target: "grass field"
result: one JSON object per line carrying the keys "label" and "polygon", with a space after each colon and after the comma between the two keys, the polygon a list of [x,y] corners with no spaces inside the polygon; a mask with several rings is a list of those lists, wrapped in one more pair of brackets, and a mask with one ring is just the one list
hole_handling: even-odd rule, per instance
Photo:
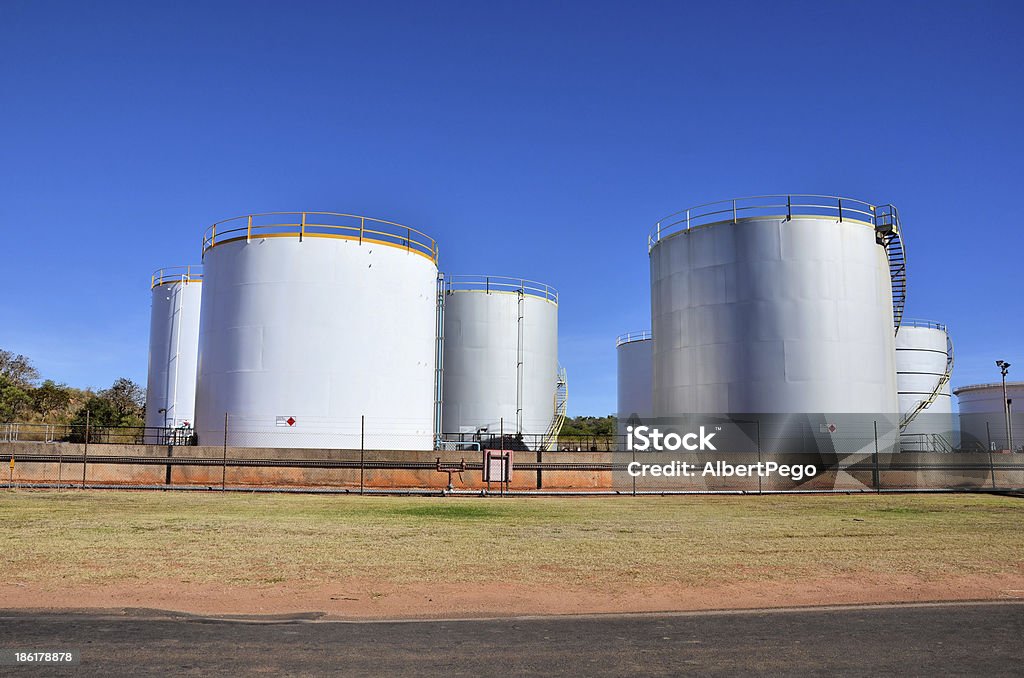
{"label": "grass field", "polygon": [[81,587],[152,580],[244,586],[272,585],[313,586],[352,576],[383,583],[516,581],[521,583],[611,589],[671,582],[684,586],[707,582],[782,581],[833,574],[865,577],[896,572],[928,580],[954,575],[1018,576],[1024,573],[1024,500],[980,495],[903,495],[715,497],[460,499],[71,491],[62,493],[0,492],[0,559],[8,585]]}

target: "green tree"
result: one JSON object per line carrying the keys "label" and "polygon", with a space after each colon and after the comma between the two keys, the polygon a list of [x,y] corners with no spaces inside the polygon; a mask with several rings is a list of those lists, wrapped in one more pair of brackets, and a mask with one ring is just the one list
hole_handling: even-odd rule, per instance
{"label": "green tree", "polygon": [[39,378],[39,373],[26,356],[0,349],[0,376],[7,378],[12,384],[24,390],[30,389]]}
{"label": "green tree", "polygon": [[109,389],[100,392],[99,396],[109,401],[122,418],[127,417],[133,417],[140,418],[144,417],[145,397],[145,391],[141,386],[126,378],[118,378]]}
{"label": "green tree", "polygon": [[76,412],[71,422],[72,426],[85,426],[87,412],[90,425],[95,428],[114,427],[129,427],[144,426],[144,408],[145,392],[142,387],[128,379],[118,378],[110,388],[91,394]]}
{"label": "green tree", "polygon": [[561,431],[561,435],[600,436],[614,435],[616,432],[616,419],[614,415],[609,415],[605,417],[582,416],[567,418]]}
{"label": "green tree", "polygon": [[57,417],[65,416],[75,397],[75,390],[64,384],[57,383],[51,380],[46,380],[31,392],[32,408],[36,414],[47,421]]}
{"label": "green tree", "polygon": [[39,377],[39,373],[26,356],[0,349],[0,421],[9,422],[16,421],[26,417],[31,410],[32,400],[31,394],[34,388],[34,383]]}
{"label": "green tree", "polygon": [[17,421],[30,409],[31,399],[29,389],[17,383],[5,374],[0,373],[0,422],[10,422]]}

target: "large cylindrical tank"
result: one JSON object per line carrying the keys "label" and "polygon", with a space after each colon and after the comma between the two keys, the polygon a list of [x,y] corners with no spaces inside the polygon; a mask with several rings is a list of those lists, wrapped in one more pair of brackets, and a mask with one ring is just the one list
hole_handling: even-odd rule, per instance
{"label": "large cylindrical tank", "polygon": [[660,222],[649,240],[652,294],[653,368],[653,409],[656,417],[672,417],[693,413],[847,413],[894,417],[898,411],[894,358],[894,303],[887,252],[875,224],[876,207],[856,200],[793,195],[731,200],[692,208]]}
{"label": "large cylindrical tank", "polygon": [[1011,449],[1017,452],[1024,451],[1024,382],[1006,382],[1006,397],[1010,402],[1010,429],[1008,438],[1006,413],[1004,404],[1002,382],[964,386],[953,390],[958,399],[961,445],[961,449],[968,451],[995,451]]}
{"label": "large cylindrical tank", "polygon": [[931,321],[903,320],[895,339],[898,396],[901,419],[912,417],[901,430],[901,450],[906,451],[931,452],[950,452],[956,447],[949,378],[952,365],[952,347],[945,325]]}
{"label": "large cylindrical tank", "polygon": [[235,218],[215,224],[206,233],[203,246],[205,266],[196,418],[200,444],[221,444],[227,415],[228,445],[254,447],[405,449],[432,449],[437,285],[437,248],[434,240],[413,228],[371,218],[333,213],[274,213]]}
{"label": "large cylindrical tank", "polygon": [[635,421],[649,419],[653,416],[652,397],[652,355],[653,343],[651,331],[642,331],[620,335],[616,341],[617,363],[617,429],[620,436],[627,434],[626,427]]}
{"label": "large cylindrical tank", "polygon": [[[196,384],[203,274],[201,266],[182,266],[158,269],[151,278],[151,292],[152,296],[145,425],[152,429],[187,428],[194,425]],[[162,431],[147,431],[146,440],[151,443],[163,443],[167,437]]]}
{"label": "large cylindrical tank", "polygon": [[528,447],[537,448],[551,428],[556,412],[556,390],[558,382],[558,294],[553,288],[545,284],[521,279],[495,276],[449,276],[445,282],[443,368],[443,406],[442,429],[445,434],[473,434],[486,432],[486,436],[497,436],[502,428],[505,434],[522,433]]}

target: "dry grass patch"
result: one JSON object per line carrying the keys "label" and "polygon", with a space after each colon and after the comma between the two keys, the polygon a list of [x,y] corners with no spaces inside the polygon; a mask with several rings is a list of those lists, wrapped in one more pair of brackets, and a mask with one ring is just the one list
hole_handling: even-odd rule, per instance
{"label": "dry grass patch", "polygon": [[514,581],[603,588],[612,591],[639,585],[792,580],[832,573],[867,577],[899,573],[932,579],[948,575],[991,575],[1024,573],[1024,501],[983,495],[908,495],[483,499],[169,493],[79,492],[7,492],[0,494],[0,557],[8,582],[52,586],[156,580],[240,585],[291,583],[323,584],[350,576],[388,583]]}

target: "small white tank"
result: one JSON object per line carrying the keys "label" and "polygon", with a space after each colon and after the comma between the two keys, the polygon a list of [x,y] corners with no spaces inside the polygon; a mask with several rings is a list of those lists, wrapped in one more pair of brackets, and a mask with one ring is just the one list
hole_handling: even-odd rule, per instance
{"label": "small white tank", "polygon": [[556,416],[556,394],[559,378],[557,346],[558,294],[551,286],[517,277],[449,275],[445,281],[444,315],[442,430],[444,434],[474,434],[486,430],[486,436],[522,433],[528,446],[537,447],[551,431]]}
{"label": "small white tank", "polygon": [[[152,297],[145,422],[146,427],[154,429],[187,428],[194,426],[196,383],[203,273],[201,266],[182,266],[158,269],[151,277],[151,293]],[[162,443],[167,439],[162,431],[147,431],[146,440],[150,443]]]}
{"label": "small white tank", "polygon": [[1017,452],[1024,451],[1024,381],[1007,381],[1006,386],[1006,397],[1010,402],[1010,428],[1009,435],[1013,442],[1008,444],[1007,421],[1003,397],[1003,387],[1001,382],[963,386],[953,390],[958,399],[961,442],[961,448],[966,451],[996,451],[1012,449]]}
{"label": "small white tank", "polygon": [[616,341],[617,363],[617,429],[620,436],[627,435],[626,427],[634,420],[647,420],[653,416],[652,401],[652,353],[653,343],[651,331],[630,332],[619,336]]}
{"label": "small white tank", "polygon": [[902,451],[935,452],[951,452],[955,447],[952,400],[949,382],[953,363],[952,346],[945,326],[938,322],[904,319],[896,336],[897,385],[901,418],[904,423],[901,433],[900,442]]}

